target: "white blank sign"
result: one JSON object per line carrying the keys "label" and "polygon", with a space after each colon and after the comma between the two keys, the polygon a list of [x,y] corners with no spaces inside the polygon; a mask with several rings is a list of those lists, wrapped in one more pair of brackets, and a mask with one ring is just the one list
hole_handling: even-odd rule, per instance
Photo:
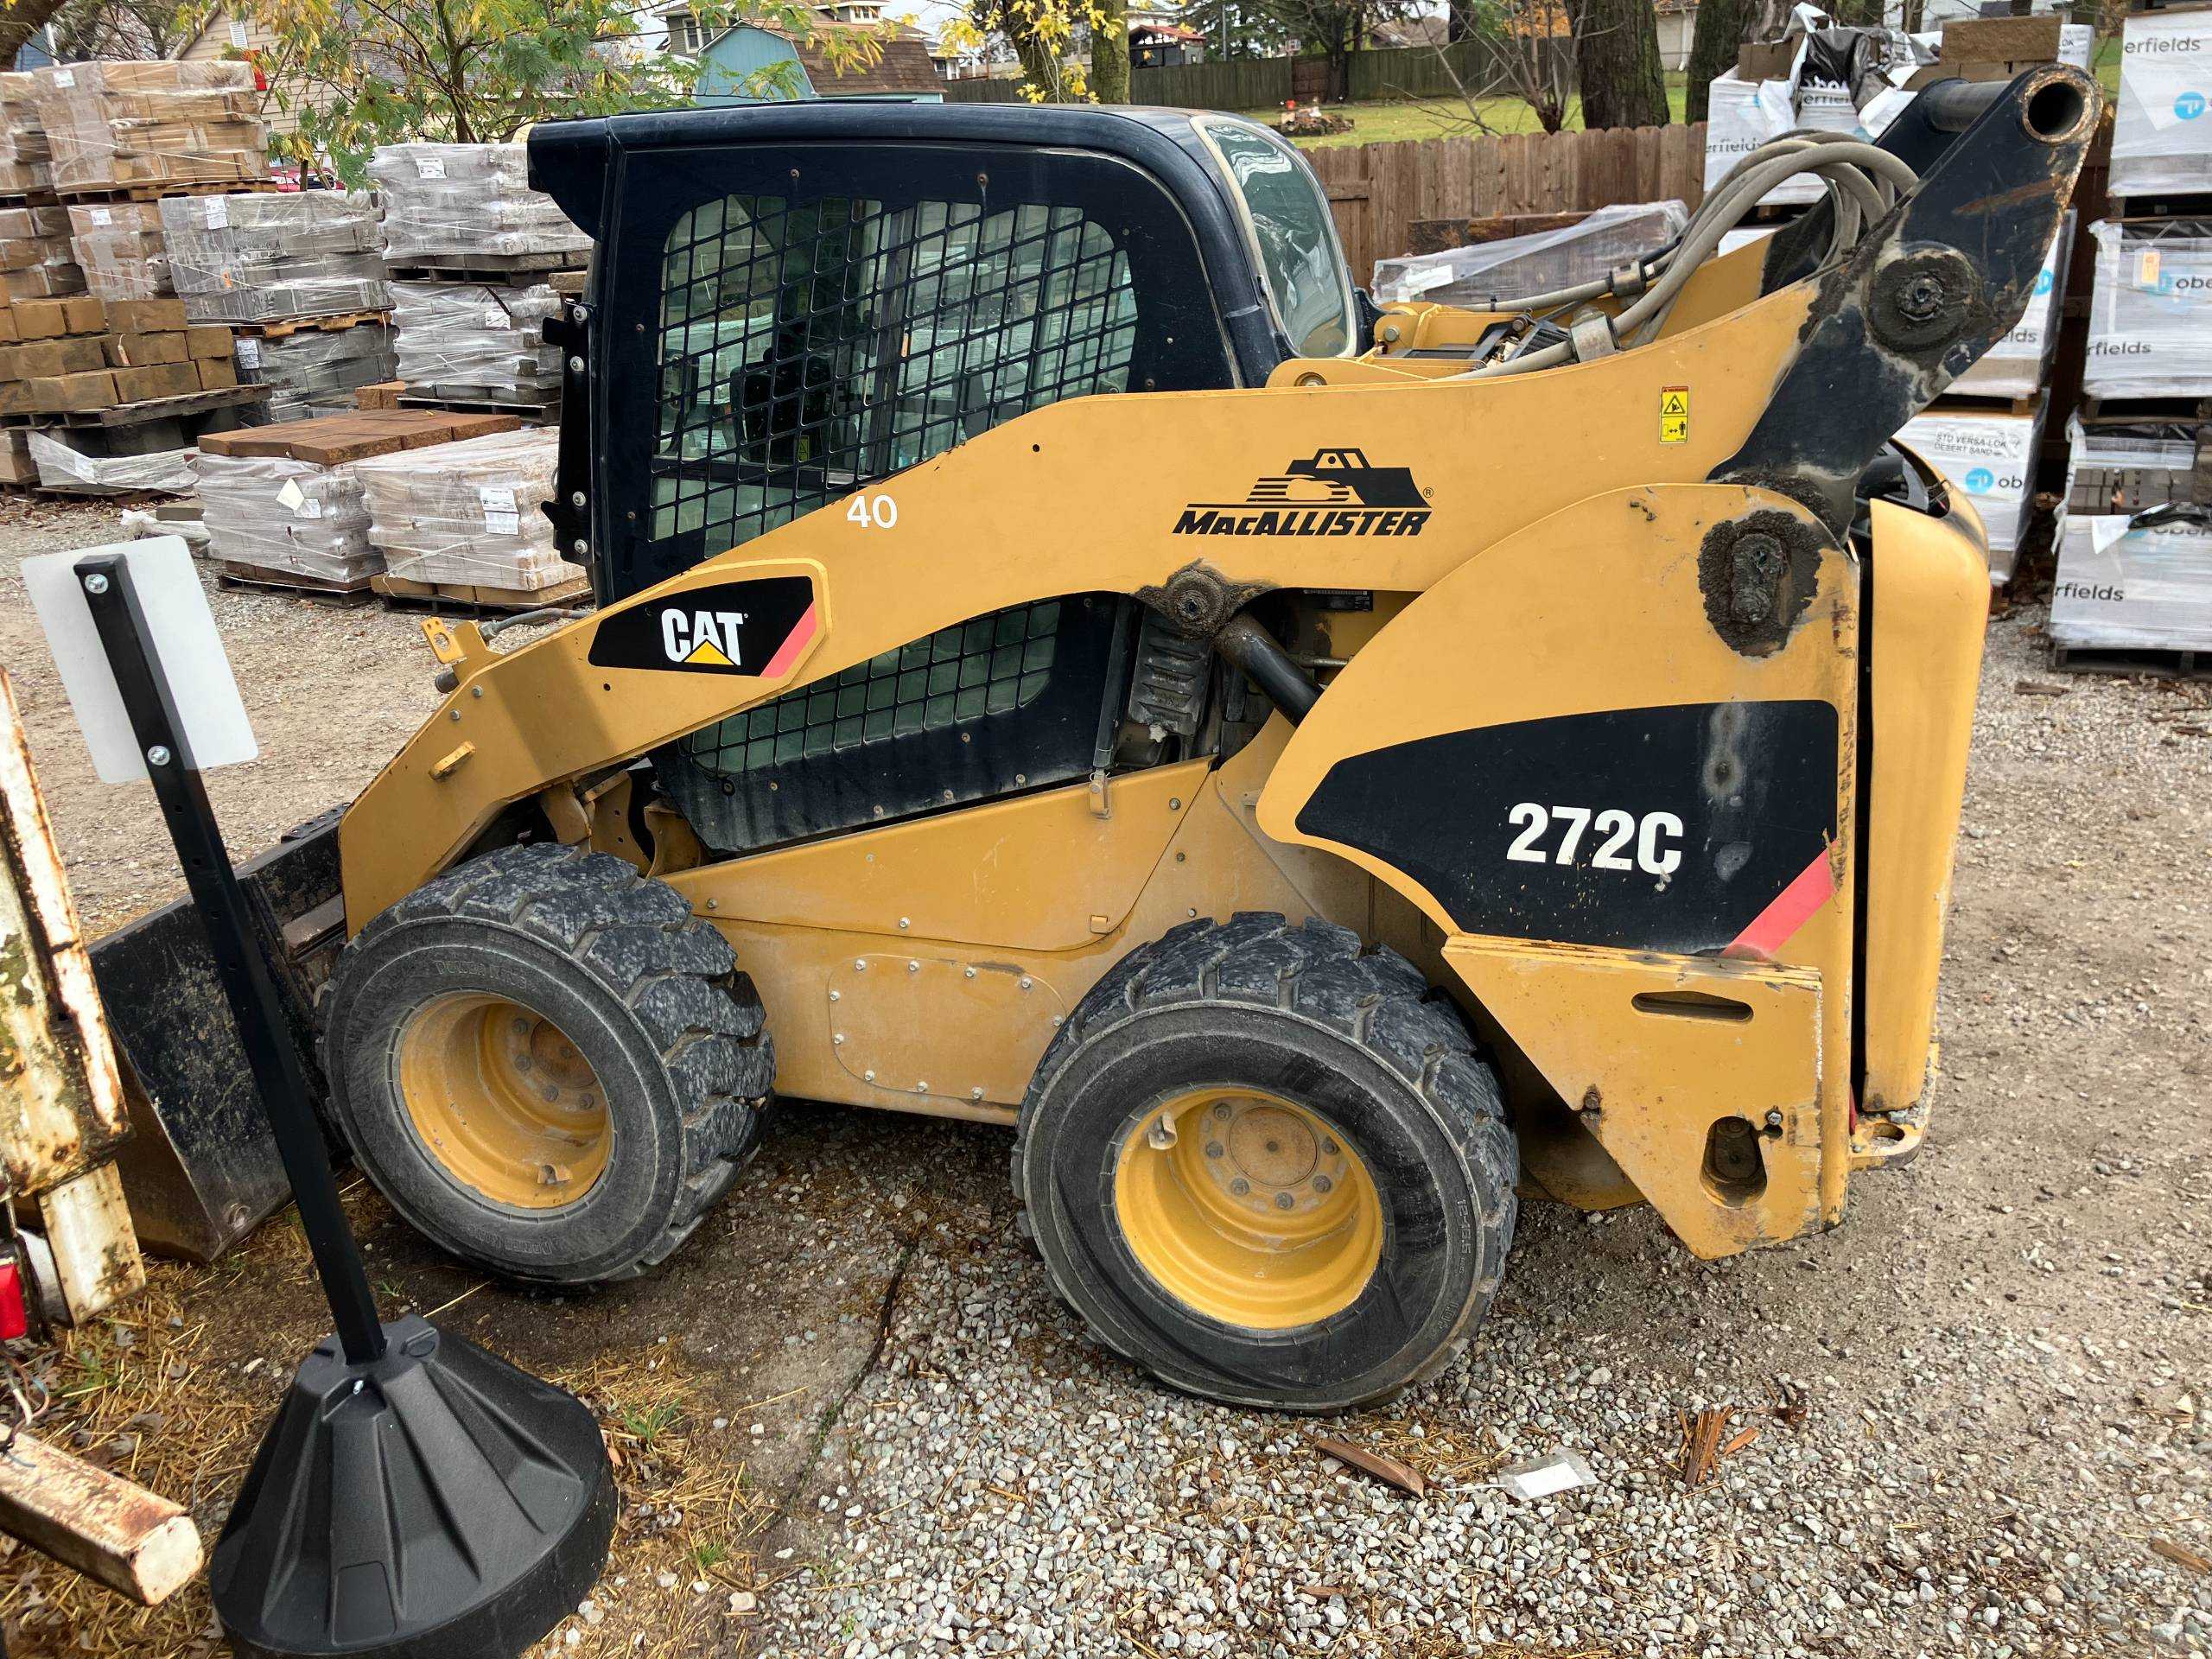
{"label": "white blank sign", "polygon": [[112,785],[146,779],[148,769],[99,635],[76,565],[94,554],[122,554],[151,633],[151,652],[163,671],[194,763],[201,770],[254,760],[259,753],[232,672],[189,552],[182,537],[169,536],[35,556],[22,562],[22,575],[100,779]]}

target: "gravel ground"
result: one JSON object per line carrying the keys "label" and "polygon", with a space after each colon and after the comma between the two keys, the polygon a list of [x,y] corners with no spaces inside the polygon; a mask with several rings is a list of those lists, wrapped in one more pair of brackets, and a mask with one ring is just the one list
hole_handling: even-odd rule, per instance
{"label": "gravel ground", "polygon": [[[818,1560],[772,1591],[764,1655],[1470,1653],[2135,1655],[2212,1645],[2212,1579],[2152,1550],[2157,1541],[2212,1555],[2204,1411],[2211,1299],[2207,1012],[2212,973],[2212,716],[2206,688],[2055,677],[2042,668],[2033,611],[1993,627],[1944,987],[1945,1075],[1931,1144],[1910,1166],[1859,1184],[1847,1225],[1821,1238],[1706,1267],[1691,1262],[1648,1211],[1596,1221],[1530,1208],[1498,1307],[1466,1360],[1379,1415],[1323,1424],[1213,1408],[1153,1390],[1087,1346],[995,1210],[986,1246],[966,1214],[921,1229],[892,1296],[880,1361],[844,1407],[847,1436],[799,1509]],[[1567,1447],[1587,1459],[1596,1486],[1525,1504],[1480,1483],[1499,1465]],[[1754,1435],[1695,1491],[1676,1474],[1684,1414],[1720,1407]],[[1320,1453],[1321,1433],[1389,1451],[1440,1479],[1416,1501]]]}
{"label": "gravel ground", "polygon": [[[1002,1130],[779,1104],[759,1160],[695,1240],[653,1278],[587,1297],[551,1298],[490,1284],[421,1243],[359,1187],[351,1200],[386,1306],[439,1309],[440,1323],[588,1390],[621,1449],[626,1512],[607,1579],[549,1645],[553,1653],[910,1659],[948,1654],[1522,1656],[2148,1655],[2212,1649],[2212,1525],[2205,1391],[2212,1351],[2212,687],[2052,675],[2029,607],[1992,626],[1943,990],[1944,1077],[1929,1146],[1912,1165],[1861,1180],[1842,1229],[1794,1245],[1700,1267],[1644,1211],[1592,1222],[1529,1205],[1503,1294],[1465,1359],[1382,1413],[1324,1421],[1222,1409],[1167,1395],[1091,1347],[1015,1234]],[[216,804],[239,855],[361,785],[430,703],[428,657],[408,619],[225,594],[217,601],[265,757],[214,780]],[[81,903],[97,927],[125,918],[175,887],[149,798],[93,783],[12,578],[16,554],[99,539],[100,514],[0,518],[0,632]],[[321,1323],[295,1235],[276,1228],[218,1269],[158,1271],[162,1310],[79,1364],[156,1368],[250,1427]],[[211,1653],[203,1599],[149,1622],[98,1607],[54,1650]],[[127,1467],[183,1470],[203,1529],[220,1524],[245,1444],[200,1455],[143,1432]],[[1560,1448],[1586,1459],[1594,1485],[1533,1503],[1483,1484],[1503,1465]],[[1694,1490],[1677,1473],[1686,1415],[1732,1409],[1717,1472]],[[1432,1483],[1418,1499],[1347,1468],[1315,1443],[1329,1435],[1403,1459]],[[53,1591],[19,1556],[0,1564],[0,1603],[13,1621]]]}

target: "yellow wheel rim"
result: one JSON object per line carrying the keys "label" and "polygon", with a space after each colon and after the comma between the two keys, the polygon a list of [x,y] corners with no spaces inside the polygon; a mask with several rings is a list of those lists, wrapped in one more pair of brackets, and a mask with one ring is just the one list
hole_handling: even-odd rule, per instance
{"label": "yellow wheel rim", "polygon": [[438,997],[412,1015],[402,1029],[397,1049],[399,1083],[410,1122],[421,1143],[454,1179],[489,1200],[523,1209],[551,1209],[574,1202],[589,1191],[604,1172],[611,1152],[612,1129],[603,1090],[589,1063],[555,1024],[524,1006],[493,995],[460,993]]}
{"label": "yellow wheel rim", "polygon": [[1183,1093],[1154,1108],[1133,1125],[1117,1150],[1114,1198],[1117,1220],[1137,1262],[1161,1288],[1189,1308],[1217,1322],[1249,1329],[1280,1331],[1325,1319],[1354,1302],[1372,1277],[1381,1255],[1383,1216],[1375,1185],[1364,1163],[1339,1130],[1307,1109],[1272,1094],[1218,1086]]}

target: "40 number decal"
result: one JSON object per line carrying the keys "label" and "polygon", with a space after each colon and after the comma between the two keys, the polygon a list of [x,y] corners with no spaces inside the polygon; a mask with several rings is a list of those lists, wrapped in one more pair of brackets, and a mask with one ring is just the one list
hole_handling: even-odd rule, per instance
{"label": "40 number decal", "polygon": [[[1684,822],[1676,813],[1656,810],[1638,817],[1626,810],[1522,802],[1507,812],[1508,823],[1519,830],[1504,855],[1513,861],[1573,865],[1595,821],[1587,862],[1592,869],[1670,875],[1681,867]],[[1549,849],[1545,845],[1548,833],[1558,830],[1557,840]]]}
{"label": "40 number decal", "polygon": [[848,520],[864,529],[893,529],[898,521],[898,509],[894,499],[887,494],[861,495],[852,497],[844,512]]}

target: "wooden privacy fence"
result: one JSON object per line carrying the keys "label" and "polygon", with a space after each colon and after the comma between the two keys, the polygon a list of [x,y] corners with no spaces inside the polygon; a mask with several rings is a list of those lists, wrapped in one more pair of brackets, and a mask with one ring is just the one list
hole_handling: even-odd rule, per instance
{"label": "wooden privacy fence", "polygon": [[[1140,105],[1259,112],[1280,108],[1294,95],[1303,100],[1320,98],[1325,87],[1326,62],[1319,57],[1274,57],[1134,68],[1131,73],[1131,102]],[[1450,70],[1437,50],[1427,48],[1363,51],[1349,55],[1347,89],[1354,100],[1458,96],[1453,70],[1471,91],[1495,90],[1494,49],[1482,41],[1468,40],[1449,46]],[[974,78],[949,81],[943,89],[946,102],[1020,102],[1016,79]]]}
{"label": "wooden privacy fence", "polygon": [[1701,200],[1706,127],[1695,125],[1433,139],[1318,149],[1305,152],[1325,185],[1351,269],[1363,286],[1370,281],[1376,259],[1400,256],[1409,250],[1409,227],[1414,220],[1579,212],[1613,204],[1676,198],[1693,208]]}

